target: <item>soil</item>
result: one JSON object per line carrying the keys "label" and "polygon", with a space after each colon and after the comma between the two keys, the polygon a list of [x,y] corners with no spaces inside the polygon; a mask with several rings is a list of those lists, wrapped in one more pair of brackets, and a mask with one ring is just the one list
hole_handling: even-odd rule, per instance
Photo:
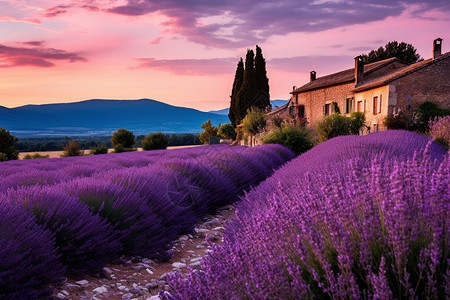
{"label": "soil", "polygon": [[173,248],[174,254],[168,262],[159,262],[139,257],[123,257],[113,264],[109,264],[103,269],[105,274],[97,274],[93,276],[75,277],[68,277],[66,282],[61,286],[56,288],[53,294],[56,299],[78,299],[82,300],[107,299],[159,299],[157,295],[160,288],[166,288],[165,276],[168,272],[179,271],[185,274],[192,268],[200,268],[201,260],[211,249],[211,243],[222,243],[224,226],[226,222],[235,216],[235,207],[231,205],[224,208],[214,215],[207,215],[195,228],[192,234],[180,236]]}

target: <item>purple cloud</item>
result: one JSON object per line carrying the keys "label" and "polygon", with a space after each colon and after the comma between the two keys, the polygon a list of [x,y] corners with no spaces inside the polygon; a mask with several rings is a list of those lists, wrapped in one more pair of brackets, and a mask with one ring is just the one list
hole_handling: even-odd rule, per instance
{"label": "purple cloud", "polygon": [[73,7],[73,5],[59,5],[57,6],[56,6],[46,9],[44,15],[46,17],[55,17],[60,15],[65,14],[69,11],[67,10]]}
{"label": "purple cloud", "polygon": [[43,46],[44,42],[45,41],[29,41],[25,42],[19,42],[19,44],[21,44],[31,46]]}
{"label": "purple cloud", "polygon": [[181,59],[163,60],[152,58],[143,58],[137,59],[140,63],[138,68],[146,68],[173,73],[179,75],[195,75],[199,76],[208,75],[214,75],[229,74],[234,72],[238,59],[234,58],[225,58],[203,59]]}
{"label": "purple cloud", "polygon": [[128,0],[126,4],[107,9],[108,12],[130,16],[141,16],[157,12],[162,13],[171,19],[163,25],[169,26],[171,31],[187,37],[192,41],[209,46],[218,47],[241,47],[251,45],[265,40],[270,36],[279,34],[283,35],[293,32],[316,32],[347,25],[361,24],[384,19],[391,16],[398,16],[414,4],[420,4],[420,8],[413,13],[417,15],[434,8],[443,11],[450,11],[450,3],[446,0],[427,1],[421,0],[404,1],[398,0],[362,0],[357,2],[348,0],[339,1],[311,0],[302,1],[292,0],[275,1],[264,0],[256,2],[233,0],[214,1],[198,0],[170,0],[166,1],[146,0]]}
{"label": "purple cloud", "polygon": [[[86,59],[75,53],[66,52],[65,50],[50,48],[45,48],[41,47],[37,48],[11,47],[0,44],[0,68],[5,68],[23,66],[51,67],[56,65],[51,61],[66,61],[71,62],[86,61]],[[33,42],[26,42],[24,43],[33,46],[40,46],[44,43],[42,42],[31,41]]]}

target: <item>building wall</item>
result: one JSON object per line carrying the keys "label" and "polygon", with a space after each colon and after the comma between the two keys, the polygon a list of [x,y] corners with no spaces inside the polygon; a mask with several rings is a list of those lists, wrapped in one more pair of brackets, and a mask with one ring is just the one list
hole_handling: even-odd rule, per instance
{"label": "building wall", "polygon": [[450,109],[450,57],[437,62],[434,64],[398,79],[390,83],[391,88],[390,97],[393,105],[407,113],[409,104],[410,104],[409,110],[414,110],[417,106],[426,101],[430,101],[435,103],[441,108]]}
{"label": "building wall", "polygon": [[[372,132],[380,130],[385,130],[383,123],[384,118],[389,114],[387,113],[392,113],[389,108],[391,104],[389,101],[390,89],[389,85],[384,86],[357,93],[356,92],[355,97],[356,103],[360,101],[362,103],[360,112],[364,113],[367,125],[370,126]],[[374,113],[373,109],[373,105],[375,97],[377,97],[377,109]]]}
{"label": "building wall", "polygon": [[324,116],[323,108],[325,104],[336,102],[341,112],[344,113],[345,111],[346,98],[353,97],[353,93],[351,91],[354,87],[354,83],[353,82],[349,83],[323,88],[298,94],[298,100],[299,101],[295,102],[296,95],[293,95],[293,102],[297,105],[305,105],[305,112],[308,123],[308,126],[315,126],[315,122],[322,120]]}

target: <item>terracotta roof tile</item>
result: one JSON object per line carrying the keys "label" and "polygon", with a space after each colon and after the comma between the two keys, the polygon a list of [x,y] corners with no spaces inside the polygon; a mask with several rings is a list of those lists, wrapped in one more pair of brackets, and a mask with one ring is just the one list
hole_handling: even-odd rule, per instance
{"label": "terracotta roof tile", "polygon": [[[355,80],[354,71],[354,67],[343,71],[320,77],[315,80],[304,85],[291,92],[291,94],[294,94],[307,91],[330,86],[344,83],[351,82]],[[390,58],[388,59],[364,65],[364,75],[368,74],[390,63],[396,61],[400,61],[396,58]]]}
{"label": "terracotta roof tile", "polygon": [[376,78],[370,81],[364,83],[356,87],[352,92],[358,92],[385,85],[399,78],[407,75],[424,68],[439,61],[450,58],[450,52],[448,52],[433,60],[432,58],[418,62],[414,64],[406,66],[393,72]]}

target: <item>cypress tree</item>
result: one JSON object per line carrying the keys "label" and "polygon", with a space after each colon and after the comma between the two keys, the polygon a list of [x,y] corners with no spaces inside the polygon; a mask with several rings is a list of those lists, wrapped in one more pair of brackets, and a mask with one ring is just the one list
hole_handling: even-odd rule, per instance
{"label": "cypress tree", "polygon": [[[261,103],[259,108],[264,109],[269,105],[270,105],[269,86],[266,70],[266,62],[264,58],[263,57],[261,48],[257,45],[256,47],[255,68],[257,87],[258,91],[261,91],[268,95],[267,96],[265,100],[264,98],[264,103]],[[266,105],[263,107],[261,106]]]}
{"label": "cypress tree", "polygon": [[237,94],[241,87],[243,82],[244,76],[244,66],[242,58],[241,58],[237,65],[233,86],[231,97],[229,114],[228,115],[230,120],[233,127],[236,127],[240,120],[238,116],[239,114],[239,110],[237,102]]}
{"label": "cypress tree", "polygon": [[245,68],[241,57],[238,64],[233,85],[229,114],[229,118],[233,126],[236,127],[247,114],[247,110],[253,107],[264,109],[270,104],[269,87],[266,71],[266,62],[262,55],[262,51],[260,47],[256,45],[256,58],[253,50],[249,49],[247,51],[245,62]]}

